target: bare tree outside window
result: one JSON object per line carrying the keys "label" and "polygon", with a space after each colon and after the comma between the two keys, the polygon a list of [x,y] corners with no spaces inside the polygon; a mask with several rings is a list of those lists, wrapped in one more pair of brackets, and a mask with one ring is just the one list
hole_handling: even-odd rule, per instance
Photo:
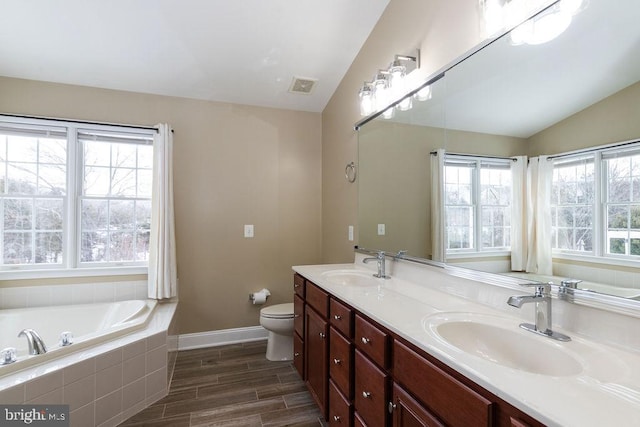
{"label": "bare tree outside window", "polygon": [[445,227],[447,250],[452,252],[466,250],[485,251],[506,250],[510,249],[511,209],[511,185],[512,180],[509,160],[494,160],[488,161],[471,156],[463,158],[453,156],[446,157],[444,172],[445,198]]}
{"label": "bare tree outside window", "polygon": [[65,139],[9,133],[0,133],[0,212],[2,212],[2,263],[11,265],[28,264],[61,264],[63,260],[63,238],[64,208],[67,195],[67,143]]}
{"label": "bare tree outside window", "polygon": [[149,145],[101,141],[99,137],[91,140],[82,140],[84,165],[81,210],[81,262],[86,263],[144,261],[148,260],[151,214],[151,175],[153,148]]}

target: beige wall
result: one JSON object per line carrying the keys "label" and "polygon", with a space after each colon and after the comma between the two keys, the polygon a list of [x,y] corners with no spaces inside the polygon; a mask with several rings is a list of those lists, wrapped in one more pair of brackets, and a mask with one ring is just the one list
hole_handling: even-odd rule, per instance
{"label": "beige wall", "polygon": [[[258,325],[259,307],[248,304],[248,293],[266,287],[273,291],[269,303],[292,302],[292,265],[320,263],[321,257],[321,115],[317,114],[210,102],[5,78],[0,78],[0,112],[144,125],[166,122],[174,127],[175,210],[180,302],[179,307],[180,333],[186,333]],[[255,239],[244,239],[243,224],[255,224]]]}
{"label": "beige wall", "polygon": [[528,139],[529,151],[527,155],[553,154],[571,151],[588,147],[602,145],[636,139],[640,133],[640,101],[640,81],[604,99],[560,122],[534,135]]}
{"label": "beige wall", "polygon": [[357,185],[348,183],[344,177],[344,166],[352,161],[357,161],[357,135],[352,126],[360,119],[357,98],[358,91],[364,80],[369,80],[377,69],[386,67],[396,54],[408,53],[415,48],[421,48],[421,65],[420,74],[425,78],[475,46],[482,41],[478,4],[477,0],[445,0],[435,1],[413,0],[392,0],[322,114],[322,249],[323,263],[348,262],[353,260],[353,245],[358,242],[349,242],[347,236],[348,225],[357,226]]}

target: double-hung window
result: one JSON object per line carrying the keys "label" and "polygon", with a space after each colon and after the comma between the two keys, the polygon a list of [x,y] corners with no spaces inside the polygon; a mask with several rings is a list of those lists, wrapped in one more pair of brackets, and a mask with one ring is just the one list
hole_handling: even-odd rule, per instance
{"label": "double-hung window", "polygon": [[66,271],[90,268],[102,267],[146,267],[148,262],[153,158],[153,129],[148,129],[82,124],[48,120],[28,120],[0,117],[0,269],[15,271],[52,270]]}
{"label": "double-hung window", "polygon": [[565,254],[588,255],[599,257],[637,259],[640,255],[640,144],[627,144],[622,147],[596,149],[588,154],[564,155],[554,160],[553,186],[551,206],[553,229],[553,239],[552,246],[556,255]]}
{"label": "double-hung window", "polygon": [[589,254],[594,254],[594,228],[596,195],[595,158],[594,154],[583,156],[560,158],[554,162],[551,203],[552,231],[552,245],[553,249]]}
{"label": "double-hung window", "polygon": [[512,185],[511,159],[494,159],[447,154],[445,158],[444,171],[446,249],[448,254],[475,252],[506,251],[510,249],[510,236]]}

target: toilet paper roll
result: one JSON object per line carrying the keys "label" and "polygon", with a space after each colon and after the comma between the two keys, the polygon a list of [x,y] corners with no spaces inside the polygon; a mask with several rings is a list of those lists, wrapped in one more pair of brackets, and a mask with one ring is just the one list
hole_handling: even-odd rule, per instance
{"label": "toilet paper roll", "polygon": [[253,304],[256,305],[260,305],[265,303],[270,293],[267,289],[262,289],[261,291],[251,294],[250,299],[251,299]]}

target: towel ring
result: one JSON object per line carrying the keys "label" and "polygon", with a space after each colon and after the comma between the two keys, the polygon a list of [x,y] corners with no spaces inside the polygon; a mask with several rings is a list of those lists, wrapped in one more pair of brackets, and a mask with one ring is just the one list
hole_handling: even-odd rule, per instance
{"label": "towel ring", "polygon": [[353,183],[355,182],[357,174],[355,162],[351,162],[345,166],[345,178],[346,178],[348,182]]}

